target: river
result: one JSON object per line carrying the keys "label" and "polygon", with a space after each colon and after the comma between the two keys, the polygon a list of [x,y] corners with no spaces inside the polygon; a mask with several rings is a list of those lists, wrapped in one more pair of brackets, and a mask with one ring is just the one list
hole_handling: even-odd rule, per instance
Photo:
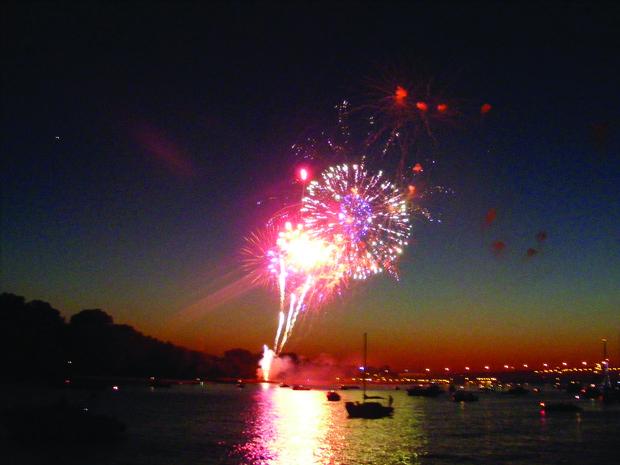
{"label": "river", "polygon": [[375,395],[393,395],[395,411],[393,418],[374,420],[348,419],[344,406],[344,400],[361,400],[361,391],[344,391],[341,402],[327,402],[324,390],[297,391],[266,384],[248,385],[244,390],[230,385],[179,385],[168,389],[126,388],[101,392],[95,395],[82,391],[70,391],[71,402],[87,403],[92,411],[113,415],[127,423],[128,429],[124,438],[113,443],[76,446],[14,444],[3,434],[0,443],[11,465],[55,464],[86,465],[235,465],[239,464],[256,465],[372,464],[381,465],[412,464],[501,464],[528,465],[612,463],[618,456],[618,439],[620,435],[620,405],[605,406],[595,401],[580,401],[582,413],[541,414],[538,404],[541,400],[567,400],[566,393],[552,392],[515,398],[495,393],[481,393],[479,402],[454,403],[445,395],[435,399],[411,397],[404,391],[370,391]]}

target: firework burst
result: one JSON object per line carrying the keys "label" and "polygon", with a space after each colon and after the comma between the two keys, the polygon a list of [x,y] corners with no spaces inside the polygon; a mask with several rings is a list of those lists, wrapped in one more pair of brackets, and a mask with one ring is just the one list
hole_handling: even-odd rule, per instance
{"label": "firework burst", "polygon": [[322,238],[334,244],[339,244],[343,251],[342,259],[346,277],[354,279],[365,279],[371,275],[386,271],[397,277],[396,261],[407,245],[410,232],[409,212],[405,195],[391,182],[384,178],[381,171],[370,176],[361,164],[342,164],[328,169],[322,173],[322,181],[312,181],[302,202],[301,212],[305,226],[311,235]]}
{"label": "firework burst", "polygon": [[245,245],[240,249],[241,257],[241,265],[246,274],[250,277],[252,284],[256,285],[269,286],[272,284],[271,275],[269,268],[270,261],[269,256],[278,237],[278,231],[273,225],[267,224],[264,228],[258,229],[248,234],[245,238]]}

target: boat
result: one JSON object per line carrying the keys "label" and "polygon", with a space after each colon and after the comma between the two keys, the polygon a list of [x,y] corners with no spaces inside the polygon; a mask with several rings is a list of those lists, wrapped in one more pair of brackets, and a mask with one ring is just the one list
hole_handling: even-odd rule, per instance
{"label": "boat", "polygon": [[576,413],[584,411],[582,408],[572,403],[566,402],[548,403],[544,402],[540,402],[539,405],[541,408],[541,413],[550,413],[557,412]]}
{"label": "boat", "polygon": [[345,406],[350,418],[378,419],[387,417],[393,415],[393,407],[385,406],[378,402],[346,402]]}
{"label": "boat", "polygon": [[518,385],[509,389],[506,393],[509,395],[518,396],[527,395],[531,392],[530,391],[522,386]]}
{"label": "boat", "polygon": [[355,385],[341,385],[339,389],[342,390],[359,390],[360,388],[359,386]]}
{"label": "boat", "polygon": [[356,401],[357,402],[348,401],[344,404],[349,418],[353,418],[376,419],[388,417],[393,415],[392,399],[390,395],[390,405],[386,406],[380,402],[372,401],[368,402],[367,398],[379,398],[376,396],[366,396],[366,377],[367,355],[367,334],[364,332],[364,351],[363,374],[363,395],[362,402]]}
{"label": "boat", "polygon": [[341,400],[341,396],[336,392],[332,390],[330,391],[328,391],[326,395],[328,401],[339,401]]}
{"label": "boat", "polygon": [[579,397],[582,399],[598,399],[602,397],[603,393],[601,389],[597,386],[593,384],[592,384],[585,388],[582,388],[579,392]]}
{"label": "boat", "polygon": [[440,387],[435,384],[425,387],[421,386],[417,386],[407,389],[408,396],[432,397],[436,397],[444,392]]}
{"label": "boat", "polygon": [[620,390],[609,388],[611,389],[606,389],[604,390],[601,398],[604,403],[610,403],[619,402],[620,400]]}
{"label": "boat", "polygon": [[305,391],[310,390],[310,388],[306,386],[302,385],[295,385],[291,388],[294,390],[299,391]]}
{"label": "boat", "polygon": [[171,388],[172,386],[172,382],[167,381],[157,378],[153,377],[149,377],[149,387],[154,388]]}
{"label": "boat", "polygon": [[466,391],[462,390],[458,390],[452,394],[452,400],[456,402],[468,402],[477,401],[479,400],[478,396],[471,392]]}
{"label": "boat", "polygon": [[44,441],[68,443],[99,442],[111,441],[120,438],[125,431],[125,424],[117,419],[106,415],[91,413],[88,408],[70,405],[63,401],[53,405],[18,407],[7,410],[2,416],[5,428],[11,437],[19,441]]}
{"label": "boat", "polygon": [[291,386],[287,384],[283,382],[283,383],[280,384],[279,387],[284,388],[288,388]]}

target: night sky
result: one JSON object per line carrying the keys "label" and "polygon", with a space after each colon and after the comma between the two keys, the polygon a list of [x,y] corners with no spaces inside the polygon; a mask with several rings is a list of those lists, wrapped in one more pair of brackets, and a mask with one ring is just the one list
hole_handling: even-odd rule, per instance
{"label": "night sky", "polygon": [[[443,223],[414,222],[414,242],[402,257],[400,282],[381,277],[354,287],[300,323],[286,349],[310,356],[327,353],[342,361],[359,355],[362,332],[370,332],[372,362],[408,367],[591,361],[600,356],[600,337],[609,337],[613,356],[620,352],[620,120],[618,32],[620,9],[610,4],[549,3],[507,6],[499,3],[375,3],[300,4],[231,3],[216,5],[88,2],[5,6],[2,18],[2,290],[49,302],[68,316],[84,308],[104,308],[118,322],[130,324],[145,333],[215,354],[236,346],[259,352],[263,343],[272,341],[276,324],[277,296],[266,288],[245,289],[238,262],[244,236],[266,220],[269,212],[256,204],[293,178],[296,164],[289,148],[309,131],[335,119],[334,106],[344,99],[361,103],[373,82],[433,83],[434,90],[460,103],[463,115],[436,133],[437,179],[455,192],[436,206]],[[527,258],[527,248],[540,248],[535,237],[540,230],[549,235],[538,255]],[[502,239],[507,248],[497,257],[489,244]],[[492,225],[484,227],[485,216],[492,207],[498,212]],[[486,101],[494,106],[483,120],[478,109]]]}

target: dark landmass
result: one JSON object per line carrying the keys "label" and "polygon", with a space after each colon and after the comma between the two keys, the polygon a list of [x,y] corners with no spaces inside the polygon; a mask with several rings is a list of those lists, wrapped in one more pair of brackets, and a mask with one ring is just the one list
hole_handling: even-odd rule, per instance
{"label": "dark landmass", "polygon": [[0,340],[3,364],[0,374],[0,382],[10,382],[15,383],[37,381],[44,384],[62,384],[72,379],[94,377],[122,377],[182,379],[200,379],[254,378],[260,356],[244,349],[233,349],[225,352],[223,358],[192,350],[145,335],[128,325],[114,323],[113,318],[101,309],[86,309],[72,316],[67,324],[59,311],[46,302],[38,300],[27,301],[24,297],[4,292],[0,296],[0,324],[3,334]]}
{"label": "dark landmass", "polygon": [[[189,349],[145,335],[128,325],[114,323],[113,318],[101,309],[86,309],[72,316],[67,323],[59,311],[46,302],[38,300],[26,301],[25,297],[3,292],[0,296],[0,323],[3,333],[0,342],[3,363],[0,372],[0,383],[14,383],[35,382],[41,385],[68,385],[72,387],[95,388],[120,384],[144,384],[147,377],[152,387],[169,387],[171,380],[188,382],[211,381],[236,383],[240,378],[247,382],[256,381],[256,372],[261,355],[239,348],[228,350],[220,357]],[[418,384],[428,378],[427,382],[462,384],[483,382],[518,384],[527,383],[536,385],[549,384],[580,390],[589,384],[601,384],[602,373],[589,370],[576,372],[569,370],[565,373],[532,371],[468,373],[454,373],[446,380],[444,375],[433,381],[427,373],[407,373],[406,380],[387,366],[376,368],[368,367],[367,372],[376,384]],[[315,383],[331,383],[335,380],[354,380],[359,374],[357,366],[340,366],[333,360],[306,360],[292,353],[280,354],[284,364],[276,378],[290,382],[307,383],[310,379]],[[611,372],[611,381],[616,384],[619,372]]]}

